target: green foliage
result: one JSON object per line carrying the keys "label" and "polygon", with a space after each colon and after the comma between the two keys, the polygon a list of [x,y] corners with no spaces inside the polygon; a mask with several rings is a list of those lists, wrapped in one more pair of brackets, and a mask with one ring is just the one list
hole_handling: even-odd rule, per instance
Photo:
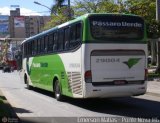
{"label": "green foliage", "polygon": [[41,30],[46,30],[52,28],[65,22],[70,20],[70,17],[63,14],[64,13],[59,12],[59,14],[57,15],[51,15],[51,21],[47,23],[43,29]]}
{"label": "green foliage", "polygon": [[73,9],[74,9],[75,16],[79,16],[87,13],[111,13],[118,12],[119,8],[117,4],[114,3],[114,0],[74,0],[74,5]]}
{"label": "green foliage", "polygon": [[156,22],[156,1],[154,0],[118,0],[118,3],[115,3],[114,0],[75,0],[74,11],[75,11],[75,15],[78,16],[87,13],[119,13],[117,12],[124,13],[133,14],[138,15],[142,17],[143,17],[147,24],[147,32],[148,38],[155,38],[160,37],[160,24],[157,20]]}
{"label": "green foliage", "polygon": [[52,0],[56,3],[52,6],[51,11],[51,13],[53,13],[57,15],[60,8],[61,9],[63,7],[63,3],[67,0]]}
{"label": "green foliage", "polygon": [[[74,0],[72,8],[70,11],[73,11],[74,9],[74,17],[75,17],[88,13],[125,13],[138,15],[142,17],[143,17],[147,24],[147,32],[148,38],[156,38],[160,37],[160,22],[158,21],[156,21],[156,0],[118,0],[118,3],[115,2],[115,0]],[[56,4],[52,6],[52,13],[56,13],[56,15],[52,15],[52,20],[47,24],[43,30],[48,29],[55,26],[65,22],[71,19],[73,19],[64,12],[66,8],[67,7],[62,4],[65,2],[67,2],[67,0],[54,0]]]}
{"label": "green foliage", "polygon": [[160,76],[160,74],[158,73],[148,73],[148,78],[150,79],[155,78],[159,78]]}
{"label": "green foliage", "polygon": [[156,18],[156,1],[154,0],[127,0],[123,3],[127,6],[125,7],[128,8],[129,13],[130,13],[142,16],[142,18],[143,16],[145,20],[150,22],[152,20]]}
{"label": "green foliage", "polygon": [[160,23],[157,21],[156,20],[156,1],[154,0],[126,0],[124,3],[126,7],[128,10],[128,12],[133,14],[140,15],[142,17],[143,17],[147,24],[147,32],[148,38],[156,38],[160,37],[160,33],[159,31],[160,27]]}
{"label": "green foliage", "polygon": [[160,22],[155,20],[151,20],[151,21],[147,23],[147,30],[148,38],[156,39],[160,37]]}
{"label": "green foliage", "polygon": [[73,19],[73,17],[68,15],[68,13],[66,13],[67,9],[67,7],[62,7],[60,10],[59,8],[58,15],[56,15],[52,14],[51,17],[51,21],[47,23],[43,29],[42,28],[43,31],[54,27],[68,21]]}
{"label": "green foliage", "polygon": [[63,4],[67,1],[65,0],[52,0],[56,3],[52,6],[51,11],[51,21],[46,24],[41,30],[43,31],[51,28],[61,24],[70,20],[74,18],[70,15],[73,15],[73,10],[67,7],[69,6]]}

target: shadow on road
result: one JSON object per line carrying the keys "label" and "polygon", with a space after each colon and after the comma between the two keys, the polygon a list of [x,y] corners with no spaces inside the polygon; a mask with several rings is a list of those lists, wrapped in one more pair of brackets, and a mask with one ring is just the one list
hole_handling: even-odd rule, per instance
{"label": "shadow on road", "polygon": [[14,107],[13,108],[16,113],[22,113],[20,114],[25,113],[33,113],[30,111],[22,108],[18,108]]}
{"label": "shadow on road", "polygon": [[[137,98],[135,97],[129,97],[115,98],[97,99],[74,99],[66,97],[64,102],[72,105],[77,106],[81,108],[89,110],[94,112],[107,114],[114,115],[124,116],[128,117],[143,118],[155,118],[160,119],[160,112],[159,108],[160,106],[160,102],[151,100]],[[34,88],[34,91],[38,92],[53,98],[53,93],[46,91],[40,89]]]}
{"label": "shadow on road", "polygon": [[158,107],[160,107],[160,102],[152,101],[150,100],[140,99],[132,97],[122,97],[124,98],[119,98],[101,99],[95,99],[75,100],[71,99],[66,102],[77,106],[78,106],[85,109],[99,113],[101,113],[113,115],[118,115],[122,116],[133,117],[138,118],[136,117],[143,118],[156,118],[160,119],[160,111]]}

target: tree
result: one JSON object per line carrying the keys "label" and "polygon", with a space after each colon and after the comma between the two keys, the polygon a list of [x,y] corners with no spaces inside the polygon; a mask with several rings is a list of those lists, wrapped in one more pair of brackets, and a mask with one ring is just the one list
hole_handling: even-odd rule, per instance
{"label": "tree", "polygon": [[63,12],[62,12],[64,8],[62,9],[60,10],[62,11],[58,10],[60,11],[58,15],[51,15],[51,21],[46,24],[43,28],[42,30],[46,30],[61,24],[70,20],[72,19],[68,16],[65,16]]}
{"label": "tree", "polygon": [[54,13],[58,13],[59,9],[63,7],[65,5],[63,5],[66,0],[54,0],[52,1],[56,3],[52,6],[51,11]]}
{"label": "tree", "polygon": [[74,9],[75,16],[79,16],[87,13],[111,13],[118,12],[119,8],[118,4],[116,4],[115,5],[114,0],[74,0],[74,5],[73,9]]}
{"label": "tree", "polygon": [[118,0],[118,3],[114,2],[114,0],[74,0],[74,7],[75,15],[77,16],[82,15],[88,13],[122,13],[126,13],[138,15],[142,17],[143,17],[147,24],[148,29],[147,30],[149,38],[152,38],[152,36],[156,37],[156,35],[159,35],[157,28],[159,22],[156,21],[156,1],[154,0]]}
{"label": "tree", "polygon": [[[150,42],[152,49],[151,47],[152,60],[152,64],[154,64],[155,66],[157,59],[157,49],[158,51],[158,66],[156,72],[159,73],[160,73],[160,58],[159,54],[160,52],[160,48],[158,45],[156,48],[156,42],[160,36],[160,22],[156,20],[156,0],[129,0],[125,1],[125,3],[127,7],[129,12],[134,14],[142,16],[145,20],[147,25],[147,35],[150,40]],[[158,50],[157,48],[158,46]]]}
{"label": "tree", "polygon": [[[59,10],[60,12],[62,8],[65,9],[63,8],[67,9],[70,9],[70,0],[53,0],[55,3],[52,7],[51,9],[51,13],[56,13],[58,16],[59,12]],[[64,4],[68,1],[68,4],[66,5]]]}
{"label": "tree", "polygon": [[141,16],[142,17],[143,17],[147,24],[147,28],[148,38],[158,38],[160,35],[159,28],[160,30],[159,26],[159,22],[156,19],[156,1],[154,0],[126,0],[124,3],[128,12],[129,13]]}
{"label": "tree", "polygon": [[146,22],[150,22],[149,23],[156,19],[156,4],[155,0],[127,0],[123,3],[125,4],[127,9],[128,9],[128,12],[134,14],[142,16],[146,21]]}
{"label": "tree", "polygon": [[[55,13],[57,14],[55,15],[52,14],[51,17],[52,18],[50,22],[46,25],[45,26],[42,30],[45,30],[60,24],[72,19],[75,17],[88,13],[104,13],[109,12],[107,13],[118,12],[119,10],[119,5],[114,3],[114,0],[75,0],[74,3],[74,8],[72,5],[71,9],[68,10],[68,6],[64,5],[64,3],[68,0],[54,0],[55,2],[55,4],[53,5],[51,10],[54,11],[51,13]],[[70,12],[72,16],[74,12],[74,17],[69,15],[68,14],[66,11],[70,11]]]}
{"label": "tree", "polygon": [[[52,6],[51,11],[54,11],[51,13],[57,13],[55,14],[51,14],[51,21],[46,24],[43,28],[42,30],[46,30],[61,24],[70,20],[74,18],[71,16],[70,17],[70,13],[74,13],[72,12],[72,8],[71,10],[68,5],[64,5],[64,2],[65,4],[66,0],[54,0],[55,2],[56,3]],[[68,2],[70,2],[69,0]]]}

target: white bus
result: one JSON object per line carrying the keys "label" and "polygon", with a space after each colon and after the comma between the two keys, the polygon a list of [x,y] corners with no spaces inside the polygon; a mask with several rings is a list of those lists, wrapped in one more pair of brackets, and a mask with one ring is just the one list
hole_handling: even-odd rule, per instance
{"label": "white bus", "polygon": [[87,14],[46,31],[29,38],[22,42],[22,49],[23,59],[22,72],[24,81],[29,89],[32,86],[48,90],[54,92],[56,100],[61,100],[64,95],[75,98],[95,98],[118,97],[142,95],[146,92],[147,84],[146,80],[147,70],[147,52],[146,31],[146,27],[143,19],[139,16],[122,14]]}

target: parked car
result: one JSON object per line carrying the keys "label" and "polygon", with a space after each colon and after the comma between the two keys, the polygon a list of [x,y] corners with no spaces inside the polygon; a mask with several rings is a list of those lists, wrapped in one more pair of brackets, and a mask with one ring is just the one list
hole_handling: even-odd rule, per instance
{"label": "parked car", "polygon": [[3,67],[3,72],[11,72],[11,67],[8,65],[7,65]]}
{"label": "parked car", "polygon": [[2,64],[0,64],[0,70],[4,69],[3,68]]}
{"label": "parked car", "polygon": [[152,58],[152,56],[148,56],[148,64],[151,64]]}

